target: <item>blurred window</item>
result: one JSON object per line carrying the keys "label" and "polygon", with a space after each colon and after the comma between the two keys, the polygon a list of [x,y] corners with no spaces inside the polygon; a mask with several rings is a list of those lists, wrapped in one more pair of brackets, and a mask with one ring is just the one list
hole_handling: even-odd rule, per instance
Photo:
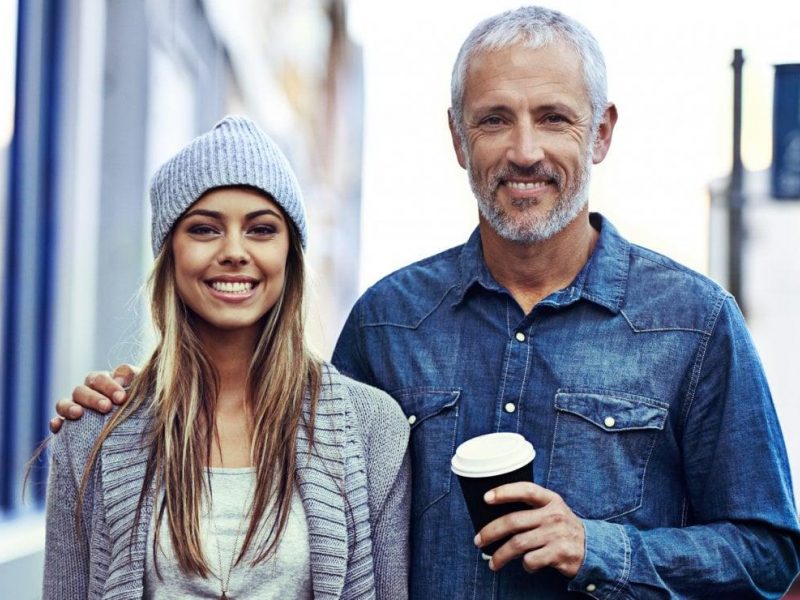
{"label": "blurred window", "polygon": [[45,494],[46,468],[36,468],[31,473],[30,502],[22,504],[22,483],[28,461],[47,432],[47,418],[50,412],[49,384],[52,347],[52,321],[55,298],[54,272],[58,206],[56,201],[60,166],[57,157],[63,58],[64,3],[51,0],[43,2],[1,3],[3,12],[13,9],[14,15],[0,14],[3,29],[17,23],[10,33],[2,30],[0,49],[4,62],[11,54],[11,76],[5,75],[0,80],[0,94],[4,98],[0,116],[0,128],[13,123],[4,136],[5,150],[2,204],[4,229],[0,279],[0,296],[2,303],[2,353],[0,363],[0,516],[11,517],[42,506]]}
{"label": "blurred window", "polygon": [[[0,283],[0,315],[6,316],[7,293],[10,285],[6,277],[6,257],[9,250],[8,243],[8,222],[10,151],[14,130],[16,80],[17,38],[17,12],[18,6],[16,1],[0,2],[0,225]],[[12,434],[5,395],[0,391],[0,471],[8,470]],[[7,490],[11,482],[0,474],[0,516],[8,507]],[[0,341],[5,340],[5,317],[0,322]],[[0,366],[0,378],[5,376],[5,358]],[[0,349],[4,355],[11,350],[2,345]]]}

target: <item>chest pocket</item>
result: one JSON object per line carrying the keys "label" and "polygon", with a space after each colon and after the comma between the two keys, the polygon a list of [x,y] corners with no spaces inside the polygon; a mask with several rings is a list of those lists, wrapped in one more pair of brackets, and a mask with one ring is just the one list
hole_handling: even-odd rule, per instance
{"label": "chest pocket", "polygon": [[401,390],[391,394],[401,406],[411,425],[411,441],[412,471],[414,479],[412,509],[412,518],[417,519],[430,507],[449,493],[451,481],[450,460],[454,452],[460,393],[459,389],[422,388],[411,390]]}
{"label": "chest pocket", "polygon": [[619,392],[599,392],[559,390],[555,397],[556,420],[550,465],[545,486],[560,494],[575,513],[584,518],[609,519],[634,511],[641,506],[646,468],[659,433],[664,427],[668,413],[668,404],[651,399]]}

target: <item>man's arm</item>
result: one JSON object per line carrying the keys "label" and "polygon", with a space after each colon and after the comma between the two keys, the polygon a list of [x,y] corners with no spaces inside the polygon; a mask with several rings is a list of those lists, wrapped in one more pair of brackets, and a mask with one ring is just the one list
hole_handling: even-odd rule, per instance
{"label": "man's arm", "polygon": [[360,327],[360,308],[362,300],[360,299],[353,307],[345,323],[335,346],[331,362],[340,372],[365,384],[376,386],[371,370],[363,356]]}
{"label": "man's arm", "polygon": [[127,399],[126,390],[138,369],[130,365],[124,364],[115,368],[113,372],[92,372],[87,375],[83,385],[79,385],[73,390],[71,398],[65,398],[58,401],[55,407],[58,415],[49,421],[51,433],[58,433],[65,419],[74,420],[82,418],[84,407],[103,413],[110,412],[112,404],[122,405]]}
{"label": "man's arm", "polygon": [[[628,524],[586,519],[582,521],[585,535],[585,553],[582,564],[568,586],[571,591],[590,593],[595,598],[780,598],[800,570],[800,530],[783,439],[762,368],[740,312],[729,297],[698,360],[695,383],[683,408],[681,443],[684,471],[672,475],[677,482],[682,477],[687,487],[685,524],[644,530]],[[529,491],[506,486],[496,489],[497,501],[527,501],[534,508],[489,524],[481,533],[480,546],[510,534],[515,536],[495,553],[498,568],[514,556],[521,556],[527,567],[537,566],[536,553],[550,555],[552,550],[567,548],[561,553],[568,558],[576,545],[569,546],[567,534],[544,545],[536,531],[542,518],[534,519],[538,504],[533,496],[524,498]]]}

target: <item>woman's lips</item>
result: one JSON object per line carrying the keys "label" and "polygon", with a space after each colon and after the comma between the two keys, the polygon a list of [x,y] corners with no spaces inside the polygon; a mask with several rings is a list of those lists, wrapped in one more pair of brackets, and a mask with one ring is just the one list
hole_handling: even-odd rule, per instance
{"label": "woman's lips", "polygon": [[227,302],[242,302],[252,297],[259,282],[251,279],[243,280],[220,280],[216,279],[205,282],[213,297],[220,299]]}

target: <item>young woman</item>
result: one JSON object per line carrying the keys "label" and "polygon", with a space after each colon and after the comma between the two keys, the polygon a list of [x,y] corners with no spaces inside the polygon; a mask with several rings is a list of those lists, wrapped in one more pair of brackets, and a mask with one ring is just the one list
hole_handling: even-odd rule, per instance
{"label": "young woman", "polygon": [[229,116],[169,160],[155,175],[151,190],[155,263],[151,277],[151,309],[160,342],[131,385],[128,402],[110,415],[88,413],[79,421],[67,423],[53,443],[48,495],[44,598],[297,598],[406,598],[409,480],[407,453],[408,425],[399,407],[386,394],[348,379],[309,355],[303,336],[304,249],[307,233],[301,192],[288,162],[269,138],[247,119]]}

